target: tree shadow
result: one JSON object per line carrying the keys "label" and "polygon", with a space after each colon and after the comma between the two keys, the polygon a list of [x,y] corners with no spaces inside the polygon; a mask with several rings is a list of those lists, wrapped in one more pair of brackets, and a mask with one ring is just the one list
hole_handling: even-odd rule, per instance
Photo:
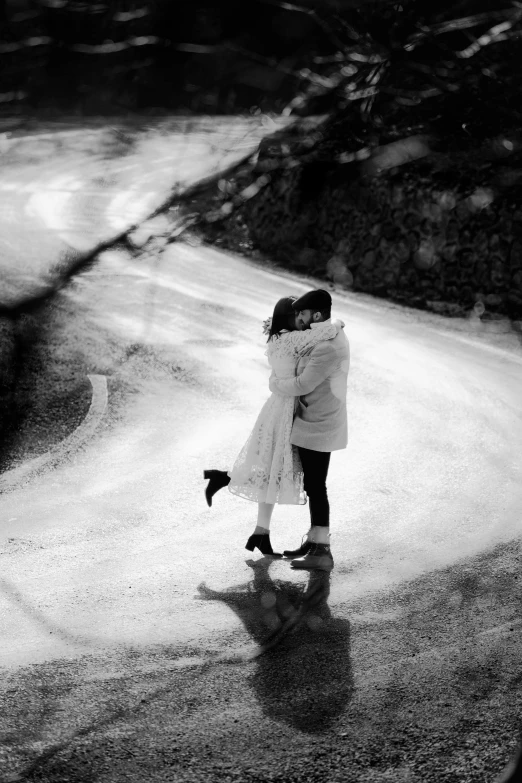
{"label": "tree shadow", "polygon": [[316,734],[326,732],[344,712],[354,690],[352,667],[350,657],[350,624],[348,620],[334,617],[327,603],[330,591],[330,572],[310,571],[308,586],[304,588],[290,581],[273,580],[269,574],[269,568],[274,561],[266,558],[256,561],[247,561],[255,574],[250,582],[222,591],[215,591],[202,584],[198,589],[203,600],[221,600],[236,613],[257,645],[253,656],[257,664],[249,682],[265,715],[271,719],[283,722],[305,733]]}
{"label": "tree shadow", "polygon": [[518,747],[515,755],[500,775],[500,776],[496,778],[494,783],[516,783],[522,779],[522,742]]}

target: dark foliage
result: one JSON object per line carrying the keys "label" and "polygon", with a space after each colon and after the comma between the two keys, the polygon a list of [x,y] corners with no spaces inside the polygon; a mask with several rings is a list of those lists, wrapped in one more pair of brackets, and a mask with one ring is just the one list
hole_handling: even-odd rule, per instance
{"label": "dark foliage", "polygon": [[395,127],[430,124],[440,133],[482,136],[517,115],[515,110],[521,66],[518,51],[522,29],[522,7],[514,1],[464,0],[458,3],[405,0],[401,4],[389,0],[285,3],[281,0],[255,0],[247,4],[234,0],[172,3],[168,0],[107,0],[98,3],[75,0],[4,0],[0,4],[0,91],[4,110],[46,108],[77,108],[86,112],[154,109],[229,112],[253,109],[305,115],[327,113],[333,115],[332,139],[336,123],[348,116],[354,140],[367,138],[369,125],[373,133],[389,135]]}

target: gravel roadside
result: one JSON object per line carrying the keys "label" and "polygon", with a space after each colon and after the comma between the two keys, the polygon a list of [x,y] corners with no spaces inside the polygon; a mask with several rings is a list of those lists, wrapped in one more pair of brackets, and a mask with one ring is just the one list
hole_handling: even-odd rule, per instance
{"label": "gravel roadside", "polygon": [[[174,627],[172,645],[102,651],[73,660],[51,662],[4,673],[0,687],[2,734],[6,781],[187,781],[322,781],[490,783],[514,753],[522,704],[520,689],[520,542],[513,542],[481,556],[403,584],[390,592],[370,594],[358,601],[330,601],[328,580],[310,601],[294,582],[271,581],[269,567],[258,561],[251,583],[219,592],[201,586],[198,599],[222,601],[241,618],[245,630],[223,637],[215,636],[185,649],[176,644]],[[298,621],[261,655],[253,655],[259,642],[271,638],[276,615],[284,623],[293,612]],[[276,596],[270,608],[266,594]]]}

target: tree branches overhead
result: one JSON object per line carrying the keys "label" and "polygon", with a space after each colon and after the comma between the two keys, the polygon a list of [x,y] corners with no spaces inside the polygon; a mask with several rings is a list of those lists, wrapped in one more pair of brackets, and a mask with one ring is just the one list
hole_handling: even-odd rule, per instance
{"label": "tree branches overhead", "polygon": [[[5,102],[30,93],[19,81],[51,63],[73,61],[79,74],[89,73],[89,62],[100,73],[121,62],[120,71],[131,74],[127,82],[144,84],[145,101],[149,87],[169,83],[178,103],[189,94],[193,110],[237,111],[255,106],[289,115],[304,115],[347,112],[357,121],[376,128],[411,107],[438,106],[437,102],[456,95],[469,108],[485,93],[499,115],[516,105],[510,85],[520,82],[519,56],[514,52],[522,37],[522,3],[517,1],[469,0],[453,3],[448,0],[303,0],[294,3],[283,0],[179,0],[108,0],[88,3],[80,0],[11,0],[0,5],[0,91]],[[161,98],[159,86],[154,92],[155,106]],[[31,80],[41,88],[43,78]],[[437,113],[441,107],[419,112]]]}

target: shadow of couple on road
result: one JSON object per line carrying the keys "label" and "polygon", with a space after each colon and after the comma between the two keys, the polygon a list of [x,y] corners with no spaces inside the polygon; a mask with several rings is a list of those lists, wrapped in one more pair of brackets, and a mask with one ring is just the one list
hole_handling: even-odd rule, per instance
{"label": "shadow of couple on road", "polygon": [[331,573],[311,570],[307,587],[289,581],[271,578],[269,570],[274,561],[268,558],[246,561],[253,570],[253,579],[247,583],[216,592],[203,584],[198,588],[201,599],[222,601],[234,611],[257,646],[250,660],[255,660],[256,669],[248,679],[263,711],[268,717],[286,723],[302,732],[314,734],[326,732],[345,710],[353,692],[353,677],[350,656],[350,624],[348,620],[334,617],[328,604]]}

